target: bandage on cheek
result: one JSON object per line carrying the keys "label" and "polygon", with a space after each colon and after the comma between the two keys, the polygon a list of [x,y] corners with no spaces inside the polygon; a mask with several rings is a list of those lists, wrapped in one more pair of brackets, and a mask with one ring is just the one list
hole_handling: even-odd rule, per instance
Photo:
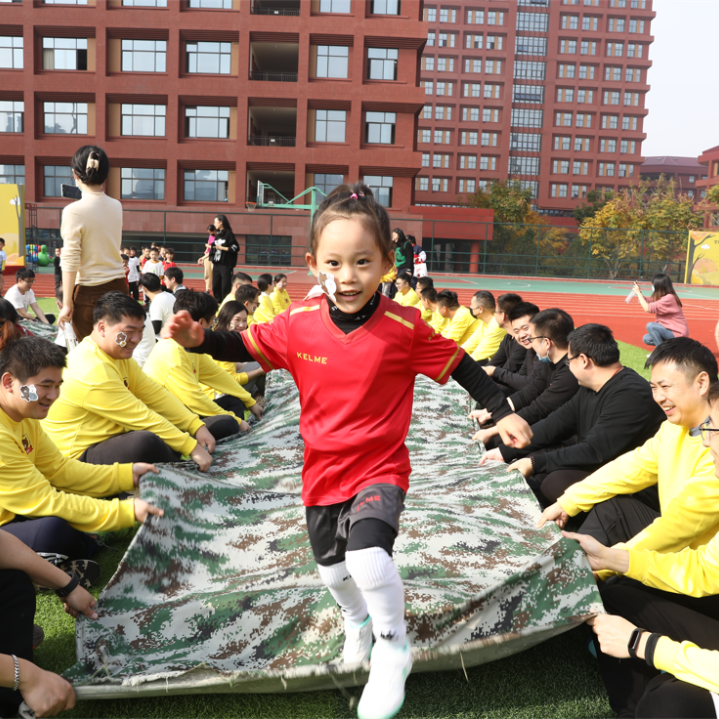
{"label": "bandage on cheek", "polygon": [[115,341],[117,345],[123,348],[127,346],[127,342],[128,338],[124,332],[118,332],[116,336]]}
{"label": "bandage on cheek", "polygon": [[37,390],[35,385],[22,385],[20,388],[20,395],[22,399],[29,403],[33,402],[38,401],[38,397]]}

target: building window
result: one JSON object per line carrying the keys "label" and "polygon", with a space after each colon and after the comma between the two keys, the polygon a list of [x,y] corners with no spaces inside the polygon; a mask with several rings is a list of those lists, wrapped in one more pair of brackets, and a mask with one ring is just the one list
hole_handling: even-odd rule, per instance
{"label": "building window", "polygon": [[523,85],[515,84],[513,87],[513,99],[515,102],[534,103],[544,103],[544,86],[538,85]]}
{"label": "building window", "polygon": [[232,0],[189,0],[189,4],[188,7],[192,9],[217,9],[232,10]]}
{"label": "building window", "polygon": [[577,104],[593,104],[593,90],[579,89],[577,93]]}
{"label": "building window", "polygon": [[561,28],[574,30],[578,29],[579,15],[571,15],[561,14]]}
{"label": "building window", "polygon": [[24,132],[24,101],[0,101],[0,132],[7,133],[20,133]]}
{"label": "building window", "polygon": [[432,105],[425,105],[423,109],[422,118],[425,119],[432,119]]}
{"label": "building window", "polygon": [[439,38],[438,47],[455,47],[455,33],[439,33]]}
{"label": "building window", "polygon": [[576,127],[582,127],[591,128],[591,115],[582,113],[577,113],[576,118]]}
{"label": "building window", "polygon": [[502,70],[502,60],[489,60],[489,59],[485,61],[485,72],[488,74],[501,74]]}
{"label": "building window", "polygon": [[636,33],[643,34],[644,30],[645,20],[630,19],[629,24],[629,33]]}
{"label": "building window", "polygon": [[619,105],[620,101],[620,91],[611,91],[605,90],[603,97],[603,105]]}
{"label": "building window", "polygon": [[557,102],[563,102],[570,103],[574,102],[574,88],[557,88]]}
{"label": "building window", "polygon": [[428,36],[426,46],[431,47],[435,46],[436,36],[436,35],[435,31],[430,31],[429,33],[428,31]]}
{"label": "building window", "polygon": [[[620,150],[622,154],[635,154],[636,149],[636,142],[632,140],[633,141],[626,140],[622,140],[620,144]],[[693,182],[693,179],[690,178],[690,182]]]}
{"label": "building window", "polygon": [[638,68],[626,68],[625,78],[626,82],[641,82],[641,70]]}
{"label": "building window", "polygon": [[477,159],[476,155],[460,155],[459,161],[460,159],[459,165],[460,169],[477,169]]}
{"label": "building window", "polygon": [[346,122],[347,112],[344,110],[335,110],[317,109],[315,123],[315,141],[320,142],[336,142],[341,143],[345,142],[346,134]]}
{"label": "building window", "polygon": [[44,189],[43,193],[45,197],[62,197],[61,186],[63,184],[74,185],[74,179],[69,165],[61,166],[43,166]]}
{"label": "building window", "polygon": [[87,38],[61,38],[43,37],[43,69],[50,70],[87,70]]}
{"label": "building window", "polygon": [[364,176],[363,181],[372,191],[376,200],[382,205],[386,207],[391,207],[392,197],[393,177],[389,176]]}
{"label": "building window", "polygon": [[471,9],[467,11],[467,24],[484,24],[484,10],[473,10]]}
{"label": "building window", "polygon": [[561,78],[571,79],[575,78],[576,74],[576,64],[558,64],[558,77]]}
{"label": "building window", "polygon": [[[398,49],[368,48],[368,78],[376,80],[397,80],[398,53]],[[346,77],[346,74],[341,77]]]}
{"label": "building window", "polygon": [[609,32],[614,32],[621,33],[625,32],[626,18],[609,18],[608,24],[608,28]]}
{"label": "building window", "polygon": [[624,92],[624,106],[637,106],[641,103],[639,101],[640,97],[640,93]]}
{"label": "building window", "polygon": [[431,129],[418,129],[418,142],[423,143],[431,143]]}
{"label": "building window", "polygon": [[437,70],[440,72],[454,72],[454,58],[439,57],[437,64]]}
{"label": "building window", "polygon": [[348,78],[349,47],[341,46],[317,46],[317,54],[316,77],[323,78]]}
{"label": "building window", "polygon": [[155,72],[162,73],[166,72],[166,41],[124,39],[121,41],[122,55],[122,72]]}
{"label": "building window", "polygon": [[427,22],[434,23],[437,21],[436,8],[424,8],[424,20]]}
{"label": "building window", "polygon": [[598,18],[594,16],[584,16],[582,20],[582,31],[598,31]]}
{"label": "building window", "polygon": [[400,15],[400,0],[371,0],[370,9],[371,14],[376,15]]}
{"label": "building window", "polygon": [[453,96],[453,82],[437,82],[436,87],[436,96]]}
{"label": "building window", "polygon": [[422,70],[429,71],[429,72],[434,71],[435,65],[435,60],[434,56],[427,56],[422,58]]}
{"label": "building window", "polygon": [[510,150],[537,152],[541,152],[541,135],[537,134],[521,133],[511,133],[510,138]]}
{"label": "building window", "polygon": [[66,103],[44,102],[43,106],[44,120],[44,134],[88,134],[88,103]]}
{"label": "building window", "polygon": [[514,67],[514,78],[517,79],[540,80],[544,80],[546,76],[546,63],[539,61],[516,61]]}
{"label": "building window", "polygon": [[638,118],[630,116],[624,116],[622,119],[622,130],[627,130],[636,131],[638,128]]}
{"label": "building window", "polygon": [[477,98],[481,96],[481,83],[464,83],[464,97],[475,97]]}
{"label": "building window", "polygon": [[344,182],[344,175],[340,174],[334,174],[314,173],[314,186],[318,188],[326,197],[331,191]]}
{"label": "building window", "polygon": [[598,174],[601,176],[615,176],[615,163],[609,163],[599,162],[599,169]]}
{"label": "building window", "polygon": [[571,174],[578,175],[588,175],[589,171],[589,163],[585,161],[573,161],[573,173]]}
{"label": "building window", "polygon": [[548,21],[549,15],[545,13],[537,13],[517,12],[517,18],[516,29],[521,31],[542,32],[548,32]]}
{"label": "building window", "polygon": [[445,154],[435,153],[432,159],[432,167],[437,168],[449,168],[449,155]]}
{"label": "building window", "polygon": [[167,7],[167,0],[122,0],[122,6],[127,7]]}
{"label": "building window", "polygon": [[600,153],[616,153],[617,143],[616,139],[609,139],[602,138],[600,141]]}
{"label": "building window", "polygon": [[9,36],[0,36],[0,68],[5,69],[23,69],[23,37]]}
{"label": "building window", "polygon": [[25,184],[25,165],[4,165],[0,164],[0,184]]}
{"label": "building window", "polygon": [[634,44],[630,43],[628,46],[627,57],[634,58],[641,58],[643,55],[643,45],[639,44]]}
{"label": "building window", "polygon": [[[633,177],[634,171],[634,166],[630,164],[620,163],[619,166],[619,170],[618,177]],[[693,189],[688,191],[693,193]]]}
{"label": "building window", "polygon": [[522,54],[533,55],[546,55],[547,42],[547,38],[543,38],[517,35],[515,42],[515,54],[522,55]]}
{"label": "building window", "polygon": [[555,115],[555,126],[571,126],[573,117],[572,113],[567,113],[557,112]]}
{"label": "building window", "polygon": [[224,202],[228,201],[229,170],[183,170],[184,188],[184,201]]}
{"label": "building window", "polygon": [[499,109],[493,108],[484,108],[482,112],[482,118],[483,122],[487,123],[494,122],[499,122]]}
{"label": "building window", "polygon": [[[690,175],[688,180],[690,184],[694,184],[696,180],[696,178],[694,175]],[[633,152],[634,152],[633,148],[632,151]]]}
{"label": "building window", "polygon": [[447,130],[434,130],[434,144],[451,144],[451,131]]}
{"label": "building window", "polygon": [[422,167],[429,167],[430,165],[430,153],[422,153]]}
{"label": "building window", "polygon": [[580,55],[596,55],[597,42],[591,41],[582,41],[580,47]]}
{"label": "building window", "polygon": [[497,146],[498,142],[498,133],[482,132],[481,139],[481,146]]}
{"label": "building window", "polygon": [[607,56],[612,57],[622,57],[624,53],[624,42],[607,42]]}
{"label": "building window", "polygon": [[[461,145],[478,145],[478,132],[474,131],[461,131]],[[485,134],[490,134],[488,133],[482,133]]]}
{"label": "building window", "polygon": [[585,65],[580,65],[579,79],[595,79],[595,66]]}
{"label": "building window", "polygon": [[568,136],[555,136],[554,141],[554,149],[556,150],[569,151],[571,148],[571,138]]}
{"label": "building window", "polygon": [[605,80],[608,81],[621,82],[621,66],[605,66]]}
{"label": "building window", "polygon": [[602,115],[602,129],[618,129],[618,115]]}
{"label": "building window", "polygon": [[519,127],[532,127],[541,128],[543,123],[543,110],[516,109],[512,109],[511,120],[511,125]]}
{"label": "building window", "polygon": [[590,152],[590,138],[575,137],[574,144],[574,148],[575,152]]}
{"label": "building window", "polygon": [[372,144],[394,144],[395,140],[396,113],[388,112],[366,112],[366,121],[365,142]]}
{"label": "building window", "polygon": [[576,54],[577,48],[577,40],[560,40],[560,54]]}
{"label": "building window", "polygon": [[418,177],[417,180],[416,189],[420,191],[429,191],[429,177]]}
{"label": "building window", "polygon": [[465,58],[464,71],[466,73],[482,73],[482,59],[475,59]]}
{"label": "building window", "polygon": [[126,136],[146,136],[165,137],[166,105],[149,105],[121,104],[121,135]]}
{"label": "building window", "polygon": [[135,168],[122,168],[121,170],[121,199],[146,200],[165,200],[165,169]]}
{"label": "building window", "polygon": [[187,106],[185,110],[185,138],[204,138],[225,139],[229,138],[230,108],[221,106]]}
{"label": "building window", "polygon": [[225,42],[186,42],[186,72],[191,73],[214,74],[231,74],[231,43]]}
{"label": "building window", "polygon": [[456,9],[440,8],[440,23],[456,23]]}
{"label": "building window", "polygon": [[551,183],[551,196],[554,197],[566,198],[568,195],[568,185],[561,183]]}
{"label": "building window", "polygon": [[579,198],[586,198],[588,190],[588,185],[572,185],[572,198],[576,199]]}
{"label": "building window", "polygon": [[435,109],[435,120],[451,120],[452,116],[452,106],[447,106],[437,105]]}
{"label": "building window", "polygon": [[493,84],[485,83],[483,96],[484,98],[499,99],[500,95],[501,86],[497,84]]}
{"label": "building window", "polygon": [[552,166],[552,174],[569,174],[569,160],[554,160]]}
{"label": "building window", "polygon": [[434,85],[433,81],[428,81],[424,80],[421,84],[423,84],[425,91],[425,95],[432,95],[433,93]]}
{"label": "building window", "polygon": [[487,24],[490,25],[500,25],[500,26],[505,24],[505,12],[501,11],[487,11]]}
{"label": "building window", "polygon": [[319,5],[319,12],[321,13],[350,14],[350,0],[320,0]]}
{"label": "building window", "polygon": [[528,175],[539,175],[540,171],[540,158],[534,157],[509,157],[509,174]]}
{"label": "building window", "polygon": [[432,178],[432,192],[448,192],[449,188],[449,182],[448,178]]}
{"label": "building window", "polygon": [[489,50],[503,50],[503,36],[489,35],[487,36],[486,49]]}
{"label": "building window", "polygon": [[484,36],[475,34],[476,35],[466,35],[466,49],[482,49]]}
{"label": "building window", "polygon": [[459,179],[458,184],[458,192],[461,193],[474,194],[476,190],[476,181],[473,179]]}

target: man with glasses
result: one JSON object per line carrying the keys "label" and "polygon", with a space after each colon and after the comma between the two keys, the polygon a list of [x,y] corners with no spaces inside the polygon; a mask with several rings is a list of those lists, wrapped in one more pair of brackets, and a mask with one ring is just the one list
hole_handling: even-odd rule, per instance
{"label": "man with glasses", "polygon": [[486,458],[513,462],[509,468],[519,470],[544,506],[552,503],[570,487],[615,458],[647,441],[657,431],[664,415],[653,400],[649,383],[630,368],[621,366],[618,346],[609,327],[597,324],[586,324],[568,335],[569,348],[565,359],[580,388],[568,402],[532,427],[534,435],[531,446],[519,451],[503,445],[487,453]]}
{"label": "man with glasses", "polygon": [[[681,337],[663,342],[648,358],[646,365],[651,368],[651,389],[657,406],[661,408],[666,419],[654,436],[632,452],[623,455],[565,491],[542,515],[539,526],[550,520],[563,527],[569,516],[590,511],[579,532],[596,538],[601,544],[629,549],[674,552],[704,544],[719,531],[719,483],[708,447],[702,444],[701,427],[711,413],[708,398],[710,385],[717,381],[717,363],[710,350],[693,339]],[[658,506],[647,499],[649,487],[658,489]]]}
{"label": "man with glasses", "polygon": [[[37,302],[32,288],[35,281],[35,274],[32,270],[25,268],[21,268],[16,273],[16,285],[12,286],[7,292],[5,297],[16,309],[21,318],[35,321],[39,321],[45,324],[53,324],[55,321],[55,315],[51,314],[46,315],[40,307]],[[28,313],[31,308],[35,316]]]}

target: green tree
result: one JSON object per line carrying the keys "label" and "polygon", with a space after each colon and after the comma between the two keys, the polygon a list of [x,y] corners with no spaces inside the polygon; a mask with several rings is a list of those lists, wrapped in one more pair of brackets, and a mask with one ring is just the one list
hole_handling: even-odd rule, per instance
{"label": "green tree", "polygon": [[577,222],[581,225],[584,220],[595,215],[600,210],[611,200],[614,198],[614,192],[610,190],[605,191],[599,190],[591,190],[587,192],[585,204],[575,207],[573,211],[574,216]]}

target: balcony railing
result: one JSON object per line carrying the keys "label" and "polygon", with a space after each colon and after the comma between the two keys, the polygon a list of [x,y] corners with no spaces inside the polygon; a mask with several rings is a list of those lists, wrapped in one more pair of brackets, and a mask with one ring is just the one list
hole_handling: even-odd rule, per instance
{"label": "balcony railing", "polygon": [[251,71],[249,74],[251,80],[277,82],[298,82],[298,73],[275,72]]}
{"label": "balcony railing", "polygon": [[248,145],[279,147],[295,147],[296,143],[296,137],[292,136],[281,137],[273,136],[266,136],[250,135],[248,138]]}
{"label": "balcony railing", "polygon": [[300,12],[299,8],[275,8],[253,5],[251,9],[251,14],[264,15],[300,16]]}

